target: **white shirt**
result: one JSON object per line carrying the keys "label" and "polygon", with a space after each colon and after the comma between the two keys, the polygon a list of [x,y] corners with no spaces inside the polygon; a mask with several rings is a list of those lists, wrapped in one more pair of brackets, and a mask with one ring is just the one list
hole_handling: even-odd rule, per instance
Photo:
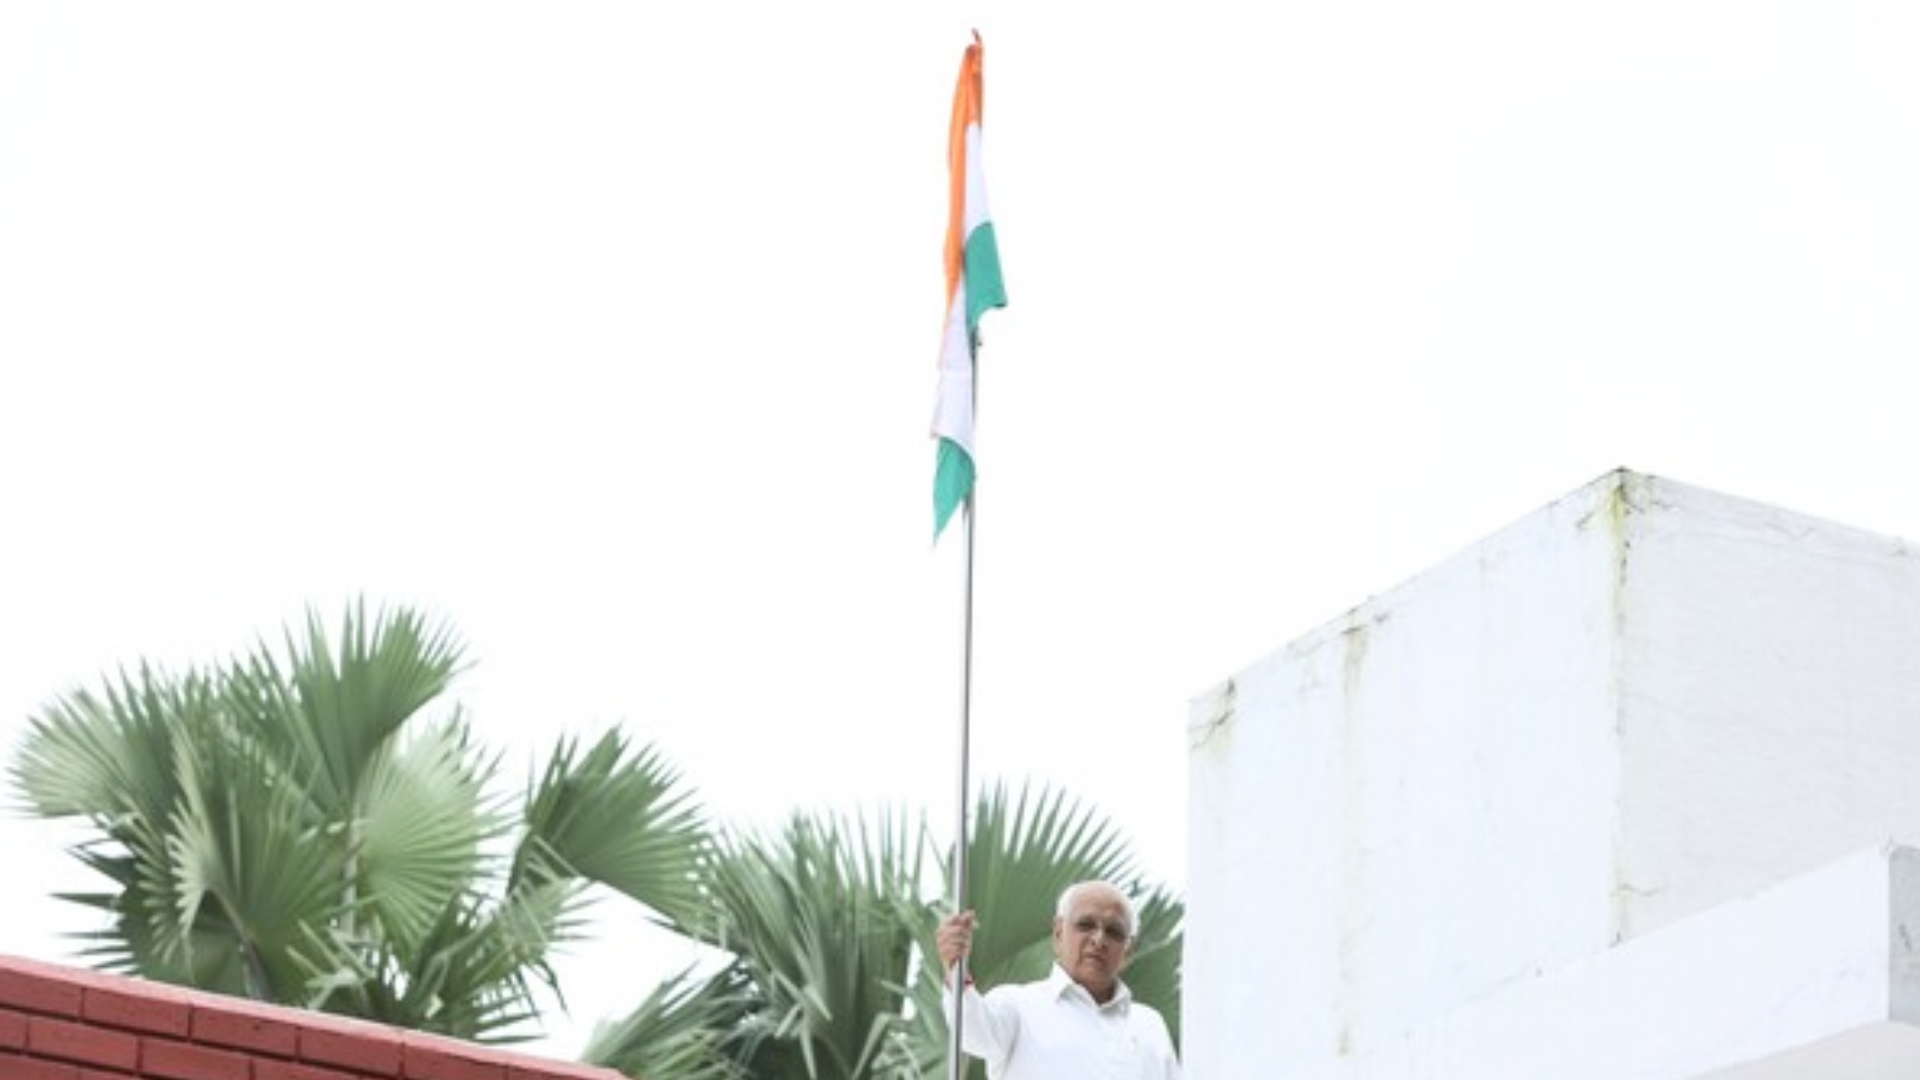
{"label": "white shirt", "polygon": [[1128,988],[1121,982],[1110,1001],[1100,1005],[1056,963],[1045,981],[997,986],[983,995],[969,985],[962,994],[961,1043],[966,1053],[985,1060],[989,1080],[1181,1080],[1179,1063],[1163,1016],[1149,1005],[1134,1001]]}

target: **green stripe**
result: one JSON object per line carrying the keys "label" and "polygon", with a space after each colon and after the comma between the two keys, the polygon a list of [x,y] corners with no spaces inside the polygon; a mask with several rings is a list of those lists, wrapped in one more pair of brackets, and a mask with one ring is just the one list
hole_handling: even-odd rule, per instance
{"label": "green stripe", "polygon": [[1006,307],[1007,301],[994,228],[990,220],[982,223],[968,235],[964,251],[964,276],[968,338],[970,344],[976,341],[979,319],[989,309]]}
{"label": "green stripe", "polygon": [[974,487],[975,471],[971,457],[959,444],[949,439],[943,438],[939,440],[934,491],[935,529],[933,534],[936,541],[953,514],[970,495]]}

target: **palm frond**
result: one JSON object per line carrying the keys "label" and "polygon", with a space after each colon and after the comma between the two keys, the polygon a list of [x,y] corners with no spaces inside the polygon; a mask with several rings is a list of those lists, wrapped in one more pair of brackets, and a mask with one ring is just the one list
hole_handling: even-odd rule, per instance
{"label": "palm frond", "polygon": [[716,909],[714,922],[703,929],[710,944],[735,953],[760,994],[762,1007],[737,1033],[754,1075],[807,1077],[811,1080],[861,1080],[872,1075],[906,1001],[904,982],[915,948],[915,920],[903,901],[917,890],[921,875],[920,848],[903,815],[882,813],[870,819],[858,816],[794,816],[778,836],[729,835],[711,869],[710,886]]}
{"label": "palm frond", "polygon": [[523,888],[506,902],[489,908],[470,894],[453,898],[424,937],[402,949],[380,934],[377,922],[361,922],[351,931],[342,922],[325,929],[312,928],[294,955],[306,973],[306,1006],[481,1042],[513,1042],[528,1037],[522,1032],[538,1019],[532,982],[554,985],[553,975],[545,960],[558,934],[578,930],[578,888],[567,883]]}
{"label": "palm frond", "polygon": [[423,616],[406,608],[376,613],[370,622],[363,601],[349,606],[340,623],[337,648],[317,613],[309,612],[303,640],[288,629],[284,643],[285,663],[263,642],[230,673],[230,693],[252,705],[243,714],[261,728],[256,734],[311,787],[314,799],[342,818],[354,807],[358,786],[371,760],[419,709],[445,692],[463,667],[462,648],[448,629],[429,626]]}
{"label": "palm frond", "polygon": [[475,880],[482,868],[481,844],[504,831],[506,818],[488,808],[485,788],[493,767],[474,752],[466,724],[456,715],[370,757],[360,784],[360,814],[348,824],[347,869],[370,915],[379,919],[395,947],[405,953],[423,939],[460,894],[484,884]]}
{"label": "palm frond", "polygon": [[1023,981],[1043,976],[1052,962],[1051,921],[1059,894],[1076,882],[1093,878],[1122,881],[1133,877],[1135,862],[1120,832],[1094,808],[1056,788],[1029,785],[1013,792],[1003,783],[988,786],[978,795],[968,847],[968,904],[979,913],[970,968],[982,982]]}
{"label": "palm frond", "polygon": [[99,693],[84,689],[69,693],[29,720],[28,734],[9,769],[15,790],[30,811],[49,818],[81,816],[110,831],[131,817],[155,823],[165,821],[176,801],[180,787],[170,769],[175,739],[204,731],[221,708],[210,679],[191,671],[176,679],[143,664],[135,674],[123,673]]}
{"label": "palm frond", "polygon": [[1133,895],[1139,928],[1133,954],[1122,976],[1136,998],[1153,1006],[1161,1012],[1177,1045],[1180,1031],[1180,1010],[1184,909],[1183,903],[1168,889],[1138,881],[1121,885]]}
{"label": "palm frond", "polygon": [[731,1034],[740,1031],[759,1006],[751,981],[737,965],[727,965],[717,972],[699,977],[690,968],[670,976],[651,992],[632,1013],[619,1020],[596,1028],[583,1052],[582,1062],[616,1069],[629,1076],[649,1080],[746,1080],[752,1074],[735,1058]]}
{"label": "palm frond", "polygon": [[516,859],[512,880],[560,872],[600,883],[654,910],[667,920],[694,910],[700,902],[698,871],[712,841],[706,816],[673,768],[650,746],[630,754],[627,739],[617,730],[610,730],[581,756],[570,739],[559,742],[526,809],[528,843]]}
{"label": "palm frond", "polygon": [[155,943],[192,969],[199,936],[210,936],[217,951],[239,957],[247,996],[261,1000],[283,1000],[300,986],[299,974],[285,960],[303,925],[325,924],[353,900],[342,895],[336,847],[320,841],[324,823],[310,817],[305,793],[264,758],[258,747],[236,736],[177,742],[174,765],[183,796],[166,828],[166,860],[146,860],[150,889],[172,898],[171,924],[155,925]]}

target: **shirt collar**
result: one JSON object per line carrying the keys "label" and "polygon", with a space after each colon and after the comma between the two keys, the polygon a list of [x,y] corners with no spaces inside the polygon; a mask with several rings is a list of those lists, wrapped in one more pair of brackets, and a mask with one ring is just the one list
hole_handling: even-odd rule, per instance
{"label": "shirt collar", "polygon": [[1100,1009],[1113,1009],[1125,1012],[1131,1002],[1131,991],[1123,980],[1117,980],[1114,994],[1109,1001],[1103,1004],[1094,1001],[1089,991],[1075,982],[1056,960],[1046,981],[1048,995],[1054,999],[1071,994]]}

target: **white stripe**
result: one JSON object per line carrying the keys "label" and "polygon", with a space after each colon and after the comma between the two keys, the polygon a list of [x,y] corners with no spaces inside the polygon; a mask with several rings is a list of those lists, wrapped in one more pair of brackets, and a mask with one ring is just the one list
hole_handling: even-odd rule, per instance
{"label": "white stripe", "polygon": [[982,133],[979,123],[968,124],[965,134],[966,153],[964,203],[962,219],[964,237],[970,238],[978,227],[989,220],[988,203],[983,164]]}
{"label": "white stripe", "polygon": [[965,319],[967,289],[964,277],[956,288],[947,318],[940,356],[936,399],[932,430],[934,435],[954,441],[973,456],[973,366]]}

